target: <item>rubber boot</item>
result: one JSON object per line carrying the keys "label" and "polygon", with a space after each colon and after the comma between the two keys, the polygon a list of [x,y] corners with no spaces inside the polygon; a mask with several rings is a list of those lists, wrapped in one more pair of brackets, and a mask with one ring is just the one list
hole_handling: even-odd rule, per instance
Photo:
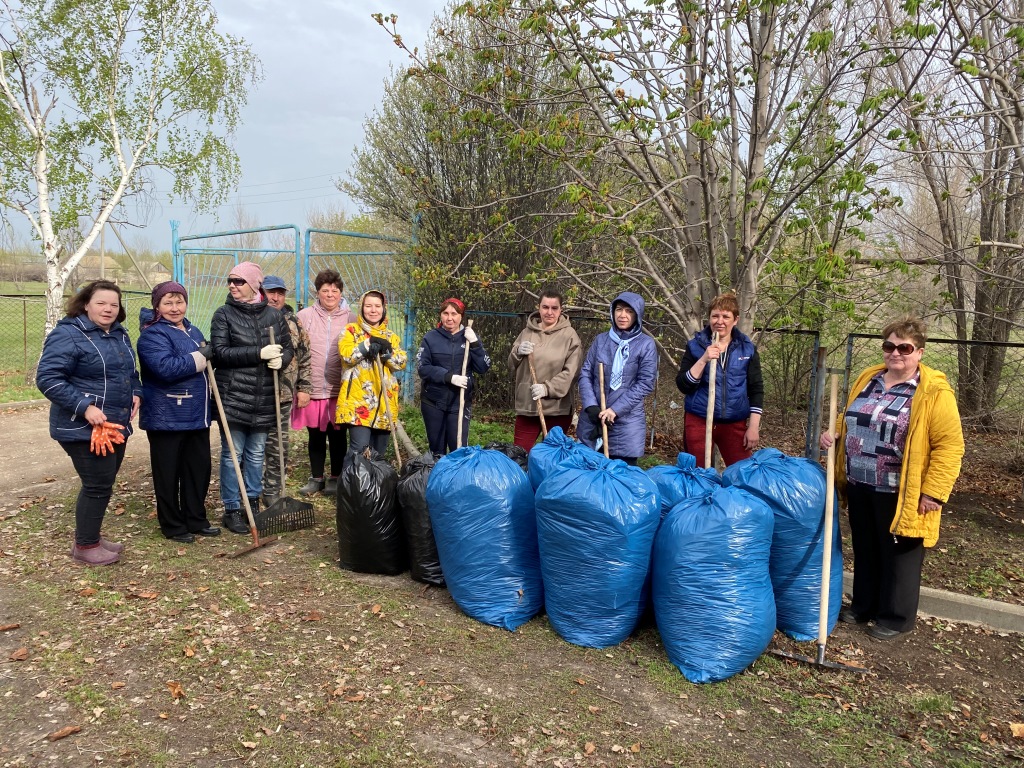
{"label": "rubber boot", "polygon": [[119,554],[105,549],[98,542],[97,544],[83,547],[76,544],[72,546],[71,555],[74,560],[79,563],[92,566],[97,566],[110,565],[119,561]]}
{"label": "rubber boot", "polygon": [[119,555],[124,550],[124,545],[119,543],[113,542],[106,539],[101,536],[100,543],[101,547]]}
{"label": "rubber boot", "polygon": [[337,492],[338,476],[331,476],[326,479],[323,490],[323,494],[326,496],[336,496]]}
{"label": "rubber boot", "polygon": [[310,477],[306,484],[299,489],[299,493],[304,496],[309,496],[324,490],[325,486],[324,478],[318,478]]}

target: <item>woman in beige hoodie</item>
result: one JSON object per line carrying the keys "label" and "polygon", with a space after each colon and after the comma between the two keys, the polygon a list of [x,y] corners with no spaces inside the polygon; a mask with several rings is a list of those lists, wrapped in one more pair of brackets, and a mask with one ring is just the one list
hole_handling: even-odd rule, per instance
{"label": "woman in beige hoodie", "polygon": [[[508,363],[515,378],[515,403],[516,419],[514,433],[514,443],[529,452],[542,431],[537,407],[540,401],[548,430],[556,426],[566,431],[571,424],[575,408],[575,387],[582,361],[582,345],[568,318],[562,315],[563,298],[556,288],[543,289],[539,299],[538,310],[529,315],[526,326],[513,344]],[[530,369],[531,359],[536,376],[535,384]]]}

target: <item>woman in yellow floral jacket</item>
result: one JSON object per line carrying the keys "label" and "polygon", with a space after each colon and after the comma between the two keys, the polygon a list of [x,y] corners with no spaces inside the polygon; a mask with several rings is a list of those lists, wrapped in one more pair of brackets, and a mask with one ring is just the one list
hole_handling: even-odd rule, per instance
{"label": "woman in yellow floral jacket", "polygon": [[[363,452],[368,446],[383,457],[387,449],[389,433],[392,428],[392,417],[397,418],[399,383],[393,373],[404,368],[408,357],[400,347],[401,341],[397,334],[388,329],[386,302],[383,292],[371,289],[360,298],[357,322],[348,324],[340,335],[338,344],[342,365],[341,383],[335,422],[349,425],[349,451]],[[382,393],[386,388],[386,400],[382,399]]]}

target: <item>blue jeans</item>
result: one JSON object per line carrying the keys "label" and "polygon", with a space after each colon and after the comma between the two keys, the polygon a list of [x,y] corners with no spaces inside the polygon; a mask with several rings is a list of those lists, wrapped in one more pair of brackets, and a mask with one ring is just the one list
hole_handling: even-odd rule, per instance
{"label": "blue jeans", "polygon": [[[265,448],[269,432],[240,427],[230,426],[230,433],[241,468],[247,497],[251,499],[258,497],[262,492],[262,478]],[[228,446],[225,433],[222,428],[221,433],[220,488],[221,497],[225,510],[237,510],[241,508],[241,494]]]}

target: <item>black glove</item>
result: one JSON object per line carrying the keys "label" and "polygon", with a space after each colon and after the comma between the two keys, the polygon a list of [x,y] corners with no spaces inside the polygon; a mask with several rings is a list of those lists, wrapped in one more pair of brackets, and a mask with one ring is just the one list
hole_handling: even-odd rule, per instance
{"label": "black glove", "polygon": [[374,339],[368,346],[367,358],[372,360],[376,358],[380,355],[381,351],[381,345],[378,339]]}
{"label": "black glove", "polygon": [[378,344],[380,348],[380,352],[382,356],[385,354],[389,357],[393,352],[393,348],[391,343],[388,339],[384,338],[381,338],[373,340]]}
{"label": "black glove", "polygon": [[205,343],[202,343],[198,350],[203,356],[207,360],[211,360],[214,356],[214,351],[212,346]]}
{"label": "black glove", "polygon": [[599,406],[594,405],[584,409],[584,412],[589,420],[596,426],[599,426],[600,422],[599,416],[600,410]]}

